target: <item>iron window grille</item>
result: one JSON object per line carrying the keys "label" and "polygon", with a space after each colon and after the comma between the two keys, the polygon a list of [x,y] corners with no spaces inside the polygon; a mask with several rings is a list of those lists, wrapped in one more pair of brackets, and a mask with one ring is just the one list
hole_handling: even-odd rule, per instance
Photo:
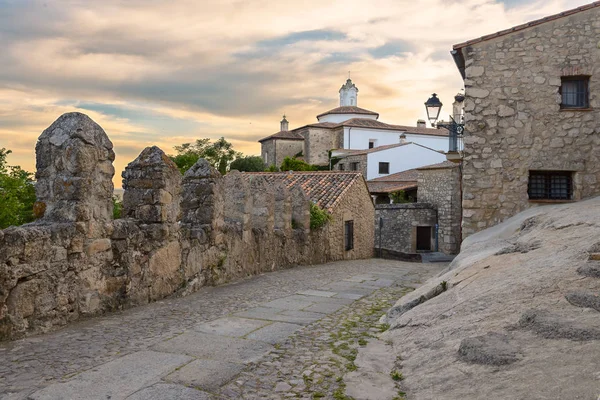
{"label": "iron window grille", "polygon": [[353,249],[354,247],[354,227],[353,220],[349,220],[351,221],[345,221],[344,228],[345,250],[348,251]]}
{"label": "iron window grille", "polygon": [[560,91],[561,97],[561,108],[566,109],[589,108],[589,76],[577,76],[573,77],[561,77],[561,87]]}
{"label": "iron window grille", "polygon": [[350,170],[353,171],[357,171],[358,169],[358,164],[360,163],[356,162],[352,162],[351,164],[350,162]]}
{"label": "iron window grille", "polygon": [[564,171],[530,171],[529,175],[528,194],[530,200],[572,200],[573,191],[572,172]]}
{"label": "iron window grille", "polygon": [[379,174],[389,174],[389,162],[380,162],[379,165]]}

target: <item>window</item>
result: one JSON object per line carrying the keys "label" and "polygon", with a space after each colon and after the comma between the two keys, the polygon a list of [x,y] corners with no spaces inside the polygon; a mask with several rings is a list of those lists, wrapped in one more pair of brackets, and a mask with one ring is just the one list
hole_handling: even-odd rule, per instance
{"label": "window", "polygon": [[370,141],[369,139],[369,149],[371,149],[375,147],[375,140],[371,139]]}
{"label": "window", "polygon": [[342,163],[339,164],[339,169],[340,171],[344,171],[345,169],[345,165]]}
{"label": "window", "polygon": [[353,249],[354,247],[354,237],[353,220],[349,220],[351,221],[345,221],[344,228],[345,250],[348,251]]}
{"label": "window", "polygon": [[350,170],[353,171],[357,171],[358,169],[359,163],[357,162],[351,162],[350,165]]}
{"label": "window", "polygon": [[530,171],[529,174],[528,195],[530,200],[571,200],[573,192],[572,183],[572,172],[566,171]]}
{"label": "window", "polygon": [[562,100],[561,101],[561,109],[577,109],[581,108],[584,109],[589,108],[589,76],[570,76],[568,77],[562,77],[561,87],[560,92]]}
{"label": "window", "polygon": [[379,174],[389,174],[389,162],[380,162],[379,165]]}

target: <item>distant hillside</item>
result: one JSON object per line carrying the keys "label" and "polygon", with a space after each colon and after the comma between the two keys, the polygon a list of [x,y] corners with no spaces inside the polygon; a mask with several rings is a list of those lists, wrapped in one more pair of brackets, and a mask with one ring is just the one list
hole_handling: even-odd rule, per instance
{"label": "distant hillside", "polygon": [[391,342],[402,366],[403,380],[402,385],[408,399],[596,399],[600,394],[600,243],[600,197],[583,202],[541,207],[528,210],[500,225],[481,232],[467,239],[463,245],[463,251],[451,265],[449,271],[400,300],[387,316],[390,329],[382,336]]}

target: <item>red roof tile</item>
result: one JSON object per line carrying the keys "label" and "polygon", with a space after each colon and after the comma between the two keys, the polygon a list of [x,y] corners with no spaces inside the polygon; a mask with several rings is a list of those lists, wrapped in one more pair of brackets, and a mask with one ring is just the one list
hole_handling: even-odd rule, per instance
{"label": "red roof tile", "polygon": [[259,140],[259,142],[261,142],[272,139],[293,140],[304,140],[303,136],[293,131],[279,131],[279,132]]}
{"label": "red roof tile", "polygon": [[368,128],[388,130],[396,130],[403,131],[407,133],[440,136],[448,136],[449,134],[447,129],[442,128],[438,129],[415,127],[400,125],[393,125],[370,119],[362,118],[352,118],[352,119],[339,123],[338,126],[347,126]]}
{"label": "red roof tile", "polygon": [[418,186],[417,181],[409,182],[375,182],[372,180],[366,182],[370,193],[390,193],[395,192],[399,190],[403,190],[416,189]]}
{"label": "red roof tile", "polygon": [[418,179],[418,173],[416,169],[411,169],[409,170],[403,171],[378,178],[373,179],[368,181],[368,183],[373,182],[412,182],[412,181],[416,182]]}
{"label": "red roof tile", "polygon": [[374,115],[378,117],[379,115],[378,113],[358,107],[354,106],[341,106],[328,111],[317,116],[319,118],[326,115],[333,114],[355,114]]}
{"label": "red roof tile", "polygon": [[421,170],[440,169],[447,169],[456,168],[460,165],[457,163],[455,163],[451,161],[443,161],[445,162],[425,166],[417,168],[417,170]]}
{"label": "red roof tile", "polygon": [[549,16],[523,24],[504,30],[478,38],[454,45],[452,49],[456,50],[474,44],[516,32],[564,17],[595,8],[600,6],[600,0],[592,3],[573,9],[562,12],[561,13]]}
{"label": "red roof tile", "polygon": [[412,142],[406,142],[404,143],[400,143],[389,145],[380,146],[369,149],[360,150],[344,149],[336,149],[340,152],[339,157],[342,157],[348,155],[363,155],[386,150],[399,147],[410,145],[415,145],[435,152],[439,152],[437,150]]}
{"label": "red roof tile", "polygon": [[351,172],[318,171],[312,172],[292,171],[294,172],[279,172],[271,173],[267,172],[251,173],[244,173],[244,177],[250,179],[254,176],[260,176],[264,178],[269,182],[279,181],[283,181],[288,188],[297,187],[301,188],[309,199],[323,209],[332,212],[335,207],[341,199],[343,194],[353,185],[358,182],[363,181],[361,173]]}

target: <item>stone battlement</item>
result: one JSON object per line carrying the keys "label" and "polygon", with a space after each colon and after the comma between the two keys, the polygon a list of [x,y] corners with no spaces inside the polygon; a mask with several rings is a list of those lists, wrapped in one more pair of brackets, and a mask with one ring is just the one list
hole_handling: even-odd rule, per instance
{"label": "stone battlement", "polygon": [[[289,190],[282,184],[270,183],[258,174],[249,181],[235,170],[223,177],[206,161],[201,159],[182,177],[175,165],[159,147],[147,147],[123,172],[123,219],[112,219],[113,167],[114,154],[111,141],[101,127],[84,114],[70,113],[62,116],[41,134],[36,149],[37,159],[36,190],[40,217],[36,222],[0,231],[0,340],[14,339],[30,334],[46,332],[80,318],[147,303],[172,295],[189,294],[208,284],[221,284],[237,278],[294,265],[321,263],[349,257],[333,248],[328,225],[318,230],[310,230],[310,201],[301,190]],[[371,257],[370,251],[353,253],[352,258]]]}

